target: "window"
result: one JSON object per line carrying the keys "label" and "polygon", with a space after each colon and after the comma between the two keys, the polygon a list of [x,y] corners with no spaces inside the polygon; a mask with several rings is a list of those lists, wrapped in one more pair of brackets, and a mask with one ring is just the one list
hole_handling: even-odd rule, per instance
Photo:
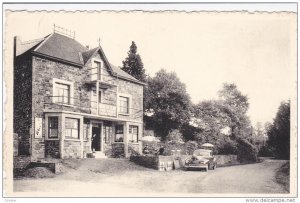
{"label": "window", "polygon": [[83,139],[86,140],[88,139],[89,129],[89,125],[85,123],[83,125]]}
{"label": "window", "polygon": [[53,78],[53,102],[56,103],[62,104],[66,104],[68,105],[73,104],[73,83],[68,81]]}
{"label": "window", "polygon": [[112,128],[112,126],[104,125],[103,130],[104,135],[104,139],[105,143],[111,143]]}
{"label": "window", "polygon": [[70,104],[70,86],[65,84],[57,83],[56,86],[56,90],[55,88],[56,94],[56,102],[66,104]]}
{"label": "window", "polygon": [[94,61],[95,67],[95,68],[97,71],[97,79],[100,80],[101,80],[101,62],[97,61]]}
{"label": "window", "polygon": [[58,138],[58,117],[48,117],[48,138]]}
{"label": "window", "polygon": [[103,92],[99,91],[98,98],[98,103],[101,103],[102,101],[102,93]]}
{"label": "window", "polygon": [[115,135],[115,142],[123,142],[124,140],[124,136],[123,125],[116,125],[116,129],[115,132],[116,130]]}
{"label": "window", "polygon": [[129,114],[129,98],[127,97],[120,96],[119,99],[119,113],[128,114]]}
{"label": "window", "polygon": [[138,126],[130,125],[129,126],[129,141],[132,142],[138,142]]}
{"label": "window", "polygon": [[79,119],[70,118],[66,118],[65,121],[65,130],[66,134],[64,135],[68,138],[77,139],[79,139]]}

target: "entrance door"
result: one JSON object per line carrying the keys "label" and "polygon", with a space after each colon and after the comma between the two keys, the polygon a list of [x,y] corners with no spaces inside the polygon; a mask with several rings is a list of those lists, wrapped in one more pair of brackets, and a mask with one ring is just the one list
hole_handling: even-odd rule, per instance
{"label": "entrance door", "polygon": [[101,148],[101,125],[97,126],[93,126],[92,129],[92,142],[91,147],[92,145],[92,151],[99,151],[103,150]]}

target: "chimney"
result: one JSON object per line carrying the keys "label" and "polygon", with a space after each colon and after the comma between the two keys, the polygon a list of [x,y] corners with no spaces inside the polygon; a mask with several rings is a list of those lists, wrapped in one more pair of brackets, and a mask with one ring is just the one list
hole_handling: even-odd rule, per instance
{"label": "chimney", "polygon": [[20,47],[21,43],[21,37],[19,36],[15,36],[14,39],[14,43],[13,41],[14,46],[13,53],[14,51],[13,55],[14,57],[14,62],[17,55],[18,55],[18,51]]}

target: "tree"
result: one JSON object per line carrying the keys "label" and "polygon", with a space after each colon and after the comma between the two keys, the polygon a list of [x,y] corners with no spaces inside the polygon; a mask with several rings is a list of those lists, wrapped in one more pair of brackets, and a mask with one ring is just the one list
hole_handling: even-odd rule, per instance
{"label": "tree", "polygon": [[269,149],[270,147],[274,154],[277,158],[289,159],[290,157],[290,102],[288,101],[286,102],[282,102],[279,108],[275,118],[272,125],[269,128],[267,133],[269,137],[268,141],[267,142]]}
{"label": "tree", "polygon": [[193,114],[197,124],[201,131],[196,137],[197,143],[210,142],[216,146],[216,152],[224,154],[237,153],[241,161],[248,160],[255,161],[257,156],[257,151],[251,143],[247,141],[252,134],[252,128],[250,120],[246,114],[249,106],[248,98],[240,92],[235,84],[224,84],[223,88],[219,92],[219,100],[202,101],[194,107]]}
{"label": "tree", "polygon": [[236,153],[236,147],[237,143],[232,139],[230,137],[228,132],[226,132],[226,129],[230,129],[231,121],[228,112],[227,106],[222,101],[218,100],[211,100],[207,101],[204,101],[194,106],[193,115],[196,118],[194,122],[202,130],[194,137],[200,145],[207,142],[215,145],[215,152],[222,154],[232,154]]}
{"label": "tree", "polygon": [[185,84],[182,83],[174,72],[169,73],[162,69],[156,73],[155,77],[148,79],[148,86],[145,90],[144,106],[146,114],[144,117],[145,122],[147,127],[152,127],[159,136],[164,140],[171,130],[180,129],[183,124],[189,122],[190,116],[190,97],[186,90]]}
{"label": "tree", "polygon": [[248,99],[246,95],[244,95],[238,90],[236,85],[234,84],[230,84],[224,83],[223,88],[219,93],[219,97],[221,101],[222,101],[224,105],[224,109],[229,117],[230,117],[231,127],[231,136],[235,138],[243,138],[243,139],[247,138],[251,135],[252,129],[251,123],[249,118],[246,114],[249,107]]}
{"label": "tree", "polygon": [[145,70],[140,56],[137,52],[137,47],[134,41],[132,41],[132,43],[128,52],[128,56],[126,58],[123,62],[123,65],[122,70],[123,70],[137,79],[144,82],[146,79]]}

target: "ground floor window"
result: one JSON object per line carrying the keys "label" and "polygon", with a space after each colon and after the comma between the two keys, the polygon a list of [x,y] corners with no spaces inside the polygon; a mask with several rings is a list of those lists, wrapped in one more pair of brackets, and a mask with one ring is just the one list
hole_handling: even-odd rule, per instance
{"label": "ground floor window", "polygon": [[129,141],[132,142],[138,142],[138,126],[133,125],[129,125]]}
{"label": "ground floor window", "polygon": [[115,142],[123,142],[124,140],[124,126],[122,125],[116,125],[115,134]]}
{"label": "ground floor window", "polygon": [[113,131],[112,133],[113,129],[112,126],[108,125],[104,125],[103,129],[104,137],[104,142],[107,143],[111,143],[111,137],[113,133]]}
{"label": "ground floor window", "polygon": [[58,117],[48,117],[48,138],[58,138]]}
{"label": "ground floor window", "polygon": [[66,135],[65,133],[66,138],[79,139],[79,119],[70,118],[66,118],[65,121],[65,129]]}

